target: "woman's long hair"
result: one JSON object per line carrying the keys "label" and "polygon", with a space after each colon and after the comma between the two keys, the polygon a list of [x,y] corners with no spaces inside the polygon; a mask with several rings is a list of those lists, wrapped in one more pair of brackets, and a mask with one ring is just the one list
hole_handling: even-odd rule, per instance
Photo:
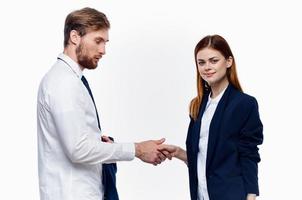
{"label": "woman's long hair", "polygon": [[231,67],[227,68],[227,77],[229,82],[236,88],[241,91],[242,91],[241,85],[240,85],[237,74],[236,69],[235,59],[229,46],[226,40],[222,37],[218,35],[209,35],[200,40],[196,46],[194,52],[196,69],[197,73],[197,96],[191,100],[190,107],[190,116],[195,120],[197,119],[202,101],[205,92],[209,89],[207,84],[201,77],[198,70],[197,55],[197,53],[201,50],[205,48],[210,48],[218,51],[226,58],[224,59],[229,59],[231,56],[233,60]]}

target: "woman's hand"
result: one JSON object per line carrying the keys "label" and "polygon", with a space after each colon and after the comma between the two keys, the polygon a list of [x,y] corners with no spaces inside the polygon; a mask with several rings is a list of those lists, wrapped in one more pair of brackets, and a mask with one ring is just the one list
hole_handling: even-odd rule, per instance
{"label": "woman's hand", "polygon": [[160,151],[169,159],[171,160],[173,156],[174,157],[175,157],[187,163],[187,158],[186,151],[181,148],[181,147],[173,145],[161,144],[158,149]]}

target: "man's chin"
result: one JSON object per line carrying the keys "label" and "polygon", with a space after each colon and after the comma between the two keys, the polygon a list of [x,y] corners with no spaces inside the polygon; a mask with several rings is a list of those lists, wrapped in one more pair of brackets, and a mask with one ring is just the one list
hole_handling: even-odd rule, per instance
{"label": "man's chin", "polygon": [[91,70],[92,70],[97,68],[98,66],[98,64],[92,64],[94,65],[89,65],[84,68]]}
{"label": "man's chin", "polygon": [[92,70],[97,68],[97,66],[90,66],[92,67],[88,68]]}
{"label": "man's chin", "polygon": [[92,60],[87,59],[83,59],[79,61],[79,63],[82,67],[83,65],[83,68],[88,69],[96,69],[98,65],[98,62],[95,61],[91,59]]}

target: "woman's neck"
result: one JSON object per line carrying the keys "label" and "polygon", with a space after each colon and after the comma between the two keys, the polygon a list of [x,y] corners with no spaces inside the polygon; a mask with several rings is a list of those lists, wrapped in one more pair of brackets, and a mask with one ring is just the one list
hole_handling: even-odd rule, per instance
{"label": "woman's neck", "polygon": [[227,78],[218,83],[211,86],[211,98],[215,98],[216,97],[228,86],[229,82]]}

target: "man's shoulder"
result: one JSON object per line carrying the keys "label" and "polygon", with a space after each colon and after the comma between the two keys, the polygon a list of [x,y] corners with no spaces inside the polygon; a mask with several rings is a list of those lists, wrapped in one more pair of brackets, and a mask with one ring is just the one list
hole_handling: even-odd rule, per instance
{"label": "man's shoulder", "polygon": [[53,94],[60,93],[69,92],[72,90],[76,90],[80,89],[81,85],[81,81],[79,77],[67,66],[63,63],[59,61],[56,61],[50,69],[44,76],[41,81],[40,86],[40,90],[46,90],[48,93]]}

